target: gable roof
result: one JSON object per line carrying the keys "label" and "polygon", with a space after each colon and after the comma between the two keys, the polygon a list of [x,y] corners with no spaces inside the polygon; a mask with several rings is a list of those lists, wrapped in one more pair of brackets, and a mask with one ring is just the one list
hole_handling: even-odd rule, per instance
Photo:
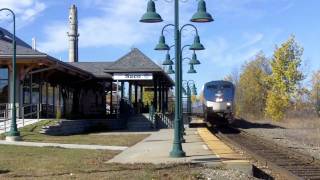
{"label": "gable roof", "polygon": [[110,66],[105,68],[105,72],[161,72],[163,71],[160,66],[159,66],[155,63],[138,49],[137,48],[133,48],[130,52],[116,61]]}
{"label": "gable roof", "polygon": [[[163,70],[160,66],[155,63],[148,57],[137,48],[133,48],[130,52],[114,62],[83,62],[69,63],[58,60],[57,59],[39,51],[32,49],[32,47],[17,37],[16,36],[17,56],[17,60],[22,61],[29,58],[37,60],[38,59],[45,59],[56,63],[66,68],[77,71],[80,71],[85,74],[99,78],[108,79],[112,79],[112,73],[140,72],[149,72],[159,74],[166,79],[169,83],[173,85],[173,81]],[[0,33],[3,33],[4,37],[0,39],[0,59],[6,59],[11,58],[12,54],[12,39],[13,35],[6,30],[0,27]]]}
{"label": "gable roof", "polygon": [[71,62],[67,63],[73,66],[74,66],[83,70],[91,73],[98,78],[112,78],[111,74],[107,73],[105,73],[105,69],[110,67],[114,62]]}
{"label": "gable roof", "polygon": [[[12,55],[13,50],[12,47],[12,39],[13,35],[8,31],[5,29],[0,27],[0,33],[3,33],[4,37],[0,38],[0,55],[4,56],[8,55]],[[20,39],[21,38],[16,37],[16,48],[17,46],[16,52],[17,56],[39,56],[44,56],[47,55],[36,50],[33,50],[32,47]]]}
{"label": "gable roof", "polygon": [[[20,38],[16,37],[16,48],[17,62],[27,61],[28,59],[43,61],[47,61],[57,65],[57,67],[61,67],[68,70],[74,71],[86,76],[93,77],[95,76],[91,73],[87,71],[81,69],[59,60],[51,56],[36,50],[32,49],[32,47],[22,40]],[[11,63],[12,53],[13,52],[12,45],[12,40],[13,34],[12,34],[8,31],[5,29],[0,27],[0,33],[3,34],[3,37],[0,37],[0,60],[9,60]]]}

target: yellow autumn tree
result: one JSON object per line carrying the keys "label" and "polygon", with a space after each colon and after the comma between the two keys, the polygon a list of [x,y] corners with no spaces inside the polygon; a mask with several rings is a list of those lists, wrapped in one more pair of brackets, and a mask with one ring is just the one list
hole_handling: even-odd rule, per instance
{"label": "yellow autumn tree", "polygon": [[267,88],[266,79],[270,73],[270,66],[269,61],[261,51],[249,62],[242,67],[242,71],[238,82],[236,85],[236,114],[241,117],[253,119],[258,119],[264,116],[264,110],[266,101],[267,93]]}
{"label": "yellow autumn tree", "polygon": [[153,91],[144,91],[143,97],[143,101],[144,105],[151,105],[153,101],[154,95]]}
{"label": "yellow autumn tree", "polygon": [[294,96],[297,92],[298,87],[300,83],[304,78],[303,73],[299,69],[301,65],[303,52],[303,48],[295,41],[295,36],[291,36],[288,40],[275,50],[273,57],[271,61],[272,74],[268,78],[268,83],[270,86],[267,97],[265,112],[267,116],[276,121],[282,120],[286,111],[290,105],[290,101]]}
{"label": "yellow autumn tree", "polygon": [[312,102],[314,105],[316,111],[319,117],[320,115],[320,70],[319,70],[315,72],[314,72],[312,76],[312,85],[311,96]]}

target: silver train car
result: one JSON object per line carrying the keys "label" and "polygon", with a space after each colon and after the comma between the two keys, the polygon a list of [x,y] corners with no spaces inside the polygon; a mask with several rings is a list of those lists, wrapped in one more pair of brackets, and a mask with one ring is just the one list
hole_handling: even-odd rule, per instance
{"label": "silver train car", "polygon": [[233,122],[234,118],[234,104],[235,88],[233,84],[231,82],[227,81],[212,81],[205,84],[202,90],[202,104],[205,120],[213,125],[227,125]]}

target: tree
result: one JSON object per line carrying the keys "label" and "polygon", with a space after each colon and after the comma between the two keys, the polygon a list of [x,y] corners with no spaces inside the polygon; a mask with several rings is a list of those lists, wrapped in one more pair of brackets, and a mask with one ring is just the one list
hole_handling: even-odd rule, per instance
{"label": "tree", "polygon": [[239,73],[238,68],[234,67],[236,68],[233,68],[232,72],[226,76],[225,76],[224,80],[226,81],[230,81],[231,82],[237,87],[239,82]]}
{"label": "tree", "polygon": [[269,76],[268,81],[270,88],[268,92],[265,111],[267,116],[274,120],[279,120],[283,119],[285,111],[287,110],[290,105],[290,101],[297,93],[298,88],[300,83],[304,78],[303,73],[298,69],[301,65],[303,52],[303,48],[299,46],[296,41],[294,36],[291,36],[286,42],[282,44],[280,48],[276,48],[271,62],[272,74]]}
{"label": "tree", "polygon": [[248,117],[259,118],[263,117],[267,93],[267,88],[266,79],[270,73],[270,66],[269,61],[261,51],[255,56],[253,60],[245,64],[242,68],[242,72],[240,76],[239,81],[236,86],[236,115],[243,117]]}
{"label": "tree", "polygon": [[191,95],[191,101],[193,104],[198,102],[198,99],[196,95]]}
{"label": "tree", "polygon": [[153,101],[154,96],[154,92],[152,91],[146,91],[145,89],[143,96],[143,104],[146,105],[151,105]]}
{"label": "tree", "polygon": [[319,70],[315,72],[314,72],[312,76],[312,86],[311,95],[312,103],[314,104],[316,112],[317,112],[318,116],[320,116],[320,70]]}

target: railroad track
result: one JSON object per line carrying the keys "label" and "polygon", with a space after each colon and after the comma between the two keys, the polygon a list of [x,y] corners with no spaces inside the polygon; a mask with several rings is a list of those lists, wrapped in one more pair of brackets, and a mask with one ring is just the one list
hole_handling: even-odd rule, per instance
{"label": "railroad track", "polygon": [[320,161],[310,156],[305,155],[283,146],[281,146],[273,142],[263,139],[259,137],[237,129],[229,127],[224,128],[212,129],[211,130],[219,138],[228,143],[235,145],[245,151],[254,158],[261,162],[266,164],[271,169],[275,172],[279,174],[286,179],[309,179],[311,180],[320,179]]}

